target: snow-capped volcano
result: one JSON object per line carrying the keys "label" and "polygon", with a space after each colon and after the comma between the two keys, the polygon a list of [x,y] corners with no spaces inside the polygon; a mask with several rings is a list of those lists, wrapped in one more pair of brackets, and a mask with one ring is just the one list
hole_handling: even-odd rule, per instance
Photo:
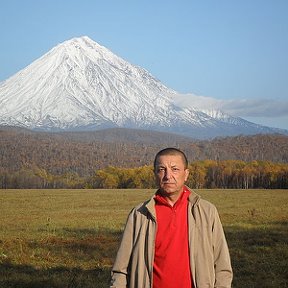
{"label": "snow-capped volcano", "polygon": [[[141,123],[147,125],[154,122],[158,124],[165,121],[170,109],[169,95],[170,91],[143,69],[134,66],[113,54],[107,49],[97,44],[87,37],[71,39],[59,45],[2,84],[0,90],[1,100],[0,107],[1,122],[33,128],[57,128],[64,129],[90,125],[100,126],[104,125],[113,126],[123,126],[134,123]],[[157,108],[157,116],[152,112]]]}
{"label": "snow-capped volcano", "polygon": [[75,38],[58,45],[28,66],[0,84],[0,125],[20,126],[32,129],[53,130],[75,130],[100,129],[110,127],[121,127],[151,129],[179,133],[199,138],[223,135],[250,134],[264,132],[273,132],[272,128],[265,127],[251,123],[240,118],[233,118],[218,111],[211,113],[190,108],[181,108],[173,103],[173,97],[178,93],[165,86],[145,70],[129,63],[102,46],[86,37]]}

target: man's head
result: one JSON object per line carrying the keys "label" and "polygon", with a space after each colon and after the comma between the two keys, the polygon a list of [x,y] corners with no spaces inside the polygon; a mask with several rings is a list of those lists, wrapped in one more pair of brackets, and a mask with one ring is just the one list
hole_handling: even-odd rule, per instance
{"label": "man's head", "polygon": [[154,164],[154,170],[156,181],[162,194],[167,196],[178,195],[183,191],[184,184],[187,179],[189,174],[187,157],[181,150],[174,148],[167,148],[158,152],[155,157]]}
{"label": "man's head", "polygon": [[186,170],[188,167],[188,161],[186,156],[183,151],[180,150],[176,148],[165,148],[157,153],[154,160],[154,171],[157,163],[157,161],[160,156],[171,155],[177,156],[177,155],[181,157],[183,161],[183,162]]}

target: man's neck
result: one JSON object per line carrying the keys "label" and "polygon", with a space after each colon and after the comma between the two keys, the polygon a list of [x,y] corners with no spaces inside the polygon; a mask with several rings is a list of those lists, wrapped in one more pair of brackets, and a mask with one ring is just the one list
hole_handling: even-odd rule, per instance
{"label": "man's neck", "polygon": [[177,201],[180,197],[182,192],[180,193],[178,194],[180,195],[174,195],[164,196],[166,200],[169,204],[170,205],[173,207]]}
{"label": "man's neck", "polygon": [[173,194],[174,193],[166,193],[162,191],[160,191],[160,193],[166,200],[169,204],[170,205],[173,207],[178,200],[181,196],[182,192],[183,194],[184,189],[182,189],[178,192]]}

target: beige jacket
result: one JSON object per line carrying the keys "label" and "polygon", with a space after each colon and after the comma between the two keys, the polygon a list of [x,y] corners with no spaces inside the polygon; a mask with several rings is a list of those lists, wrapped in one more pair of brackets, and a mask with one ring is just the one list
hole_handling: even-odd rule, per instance
{"label": "beige jacket", "polygon": [[[192,190],[189,198],[188,213],[190,260],[191,271],[195,288],[226,288],[231,287],[232,277],[232,270],[228,248],[222,226],[216,209],[214,205],[202,199]],[[155,207],[155,202],[154,197],[134,208],[129,214],[123,234],[121,242],[112,271],[111,288],[152,288],[154,249],[154,243],[157,226]]]}

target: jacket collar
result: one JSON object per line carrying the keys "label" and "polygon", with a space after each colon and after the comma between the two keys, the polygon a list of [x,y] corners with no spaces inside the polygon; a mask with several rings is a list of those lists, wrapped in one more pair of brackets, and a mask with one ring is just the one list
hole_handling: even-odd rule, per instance
{"label": "jacket collar", "polygon": [[[158,191],[159,190],[157,190],[153,197],[148,200],[145,205],[148,211],[151,215],[154,220],[156,220],[155,200],[155,198],[154,198]],[[189,197],[188,199],[192,206],[197,205],[201,197],[191,189],[190,188],[186,186],[187,189],[191,192]]]}
{"label": "jacket collar", "polygon": [[197,205],[199,201],[201,197],[201,196],[188,187],[186,185],[186,187],[191,193],[189,197],[189,201],[192,205],[193,207],[196,203]]}

